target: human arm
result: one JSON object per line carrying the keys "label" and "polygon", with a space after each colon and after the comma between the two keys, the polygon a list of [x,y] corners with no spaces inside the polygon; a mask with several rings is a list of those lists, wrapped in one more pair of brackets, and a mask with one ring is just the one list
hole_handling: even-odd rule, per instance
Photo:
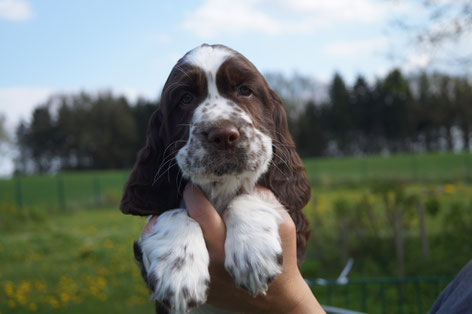
{"label": "human arm", "polygon": [[[324,312],[301,275],[297,266],[295,225],[287,212],[281,210],[283,220],[279,227],[279,232],[282,244],[283,254],[283,273],[276,277],[270,285],[266,295],[254,297],[245,291],[237,287],[224,268],[225,253],[224,246],[226,234],[226,228],[222,219],[198,187],[188,184],[184,192],[184,200],[186,204],[189,216],[198,222],[201,226],[210,257],[210,267],[211,285],[207,302],[218,307],[234,311],[250,313],[324,313]],[[270,191],[258,186],[257,191],[263,199],[283,209],[281,205]]]}

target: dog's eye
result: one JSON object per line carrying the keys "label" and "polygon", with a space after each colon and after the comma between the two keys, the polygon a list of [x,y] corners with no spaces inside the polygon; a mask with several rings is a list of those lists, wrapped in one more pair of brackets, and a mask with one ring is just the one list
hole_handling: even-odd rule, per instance
{"label": "dog's eye", "polygon": [[244,85],[240,85],[242,86],[239,86],[237,90],[239,95],[245,96],[249,96],[253,93],[252,92],[250,88]]}
{"label": "dog's eye", "polygon": [[181,97],[180,102],[180,103],[186,105],[192,103],[193,99],[194,99],[193,95],[190,94],[190,93],[186,93]]}

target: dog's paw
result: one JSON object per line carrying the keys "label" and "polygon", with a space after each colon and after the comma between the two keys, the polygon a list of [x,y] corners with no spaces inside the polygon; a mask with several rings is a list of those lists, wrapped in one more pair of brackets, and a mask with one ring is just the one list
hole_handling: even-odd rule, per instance
{"label": "dog's paw", "polygon": [[[273,209],[253,201],[249,198],[249,202],[234,202],[225,214],[225,222],[227,226],[227,233],[225,247],[225,268],[233,278],[237,285],[246,290],[255,296],[259,294],[265,294],[271,281],[282,272],[282,249],[278,230],[279,214]],[[246,213],[242,213],[241,207],[245,205],[259,205],[261,209],[251,209]]]}
{"label": "dog's paw", "polygon": [[147,280],[152,299],[162,304],[176,313],[187,313],[192,309],[206,302],[210,280],[208,268],[209,264],[209,258],[201,230],[198,224],[187,216],[185,210],[178,209],[167,212],[160,216],[150,235],[143,238],[141,243],[145,257],[145,266],[147,263]]}

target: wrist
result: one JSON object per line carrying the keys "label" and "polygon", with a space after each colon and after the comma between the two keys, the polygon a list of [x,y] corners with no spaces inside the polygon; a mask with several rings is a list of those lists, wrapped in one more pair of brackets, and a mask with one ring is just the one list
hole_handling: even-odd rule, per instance
{"label": "wrist", "polygon": [[290,288],[289,286],[290,291],[287,291],[288,297],[285,304],[286,306],[283,313],[292,314],[322,313],[326,313],[324,311],[313,294],[310,288],[303,278],[300,273],[295,280],[294,284]]}

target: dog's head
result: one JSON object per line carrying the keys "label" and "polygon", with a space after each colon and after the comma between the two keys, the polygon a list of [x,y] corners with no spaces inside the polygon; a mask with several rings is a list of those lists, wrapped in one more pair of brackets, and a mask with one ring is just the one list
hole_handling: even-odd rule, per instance
{"label": "dog's head", "polygon": [[179,205],[185,183],[189,180],[200,185],[226,185],[228,189],[239,189],[258,183],[271,189],[295,220],[297,231],[308,234],[307,224],[301,210],[310,198],[310,185],[288,129],[286,114],[279,96],[271,90],[266,81],[253,64],[238,52],[221,45],[202,45],[190,51],[174,66],[162,91],[160,108],[153,113],[148,126],[146,146],[138,153],[137,161],[126,185],[120,209],[125,213],[140,215],[156,214]]}

